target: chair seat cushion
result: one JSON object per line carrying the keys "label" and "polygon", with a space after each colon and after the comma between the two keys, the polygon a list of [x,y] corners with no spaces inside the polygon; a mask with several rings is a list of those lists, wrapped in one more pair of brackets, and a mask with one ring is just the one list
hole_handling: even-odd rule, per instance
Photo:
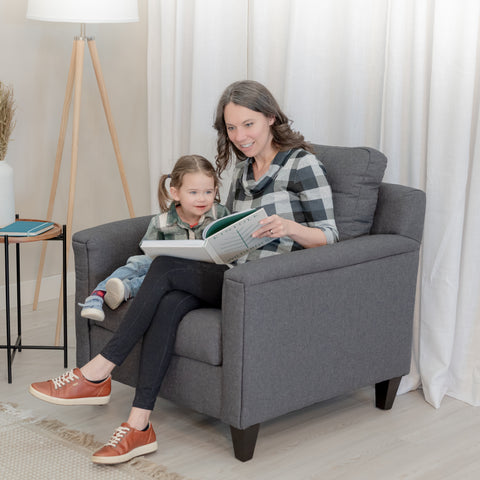
{"label": "chair seat cushion", "polygon": [[189,312],[182,320],[178,328],[175,346],[174,350],[176,355],[189,358],[216,366],[222,365],[221,319],[222,313],[220,309],[206,308],[202,308]]}
{"label": "chair seat cushion", "polygon": [[[221,319],[222,312],[218,309],[210,308],[202,308],[190,312],[183,318],[178,327],[174,351],[175,355],[192,359],[215,366],[222,365]],[[104,308],[105,316],[105,320],[101,322],[89,321],[97,326],[113,332],[117,330],[131,302],[126,302],[115,311],[113,311],[108,308]]]}
{"label": "chair seat cushion", "polygon": [[382,181],[387,163],[385,155],[375,149],[364,147],[358,147],[354,148],[313,145],[317,157],[322,163],[326,170],[326,175],[332,189],[335,219],[339,233],[340,241],[370,233],[377,204],[379,187]]}

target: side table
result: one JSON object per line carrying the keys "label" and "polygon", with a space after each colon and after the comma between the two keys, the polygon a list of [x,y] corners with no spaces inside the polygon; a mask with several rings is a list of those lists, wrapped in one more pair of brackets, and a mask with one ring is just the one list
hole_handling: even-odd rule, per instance
{"label": "side table", "polygon": [[[6,323],[6,345],[0,345],[0,349],[7,349],[7,361],[8,383],[12,383],[12,365],[16,352],[20,352],[24,349],[40,349],[63,350],[64,354],[64,367],[67,368],[68,364],[67,318],[67,289],[66,260],[66,225],[61,226],[55,222],[53,228],[42,234],[35,236],[26,237],[22,236],[0,236],[0,243],[4,242],[5,263],[4,267],[5,273]],[[20,245],[24,243],[38,242],[53,240],[62,241],[63,259],[63,270],[62,268],[63,282],[63,345],[23,345],[22,340],[21,307],[20,255]],[[16,279],[17,301],[17,336],[15,342],[12,344],[11,333],[10,302],[10,281],[9,248],[10,244],[15,244],[16,256]]]}

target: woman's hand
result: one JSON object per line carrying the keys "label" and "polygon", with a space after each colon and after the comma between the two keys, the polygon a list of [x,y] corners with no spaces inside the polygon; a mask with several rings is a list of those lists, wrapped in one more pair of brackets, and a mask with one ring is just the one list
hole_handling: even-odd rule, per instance
{"label": "woman's hand", "polygon": [[261,227],[251,235],[255,238],[262,238],[264,237],[279,238],[287,236],[298,243],[305,248],[309,248],[324,245],[327,243],[325,235],[319,228],[313,228],[304,226],[292,220],[285,219],[277,215],[272,215],[260,221]]}
{"label": "woman's hand", "polygon": [[286,236],[290,236],[289,235],[288,223],[296,223],[289,220],[287,220],[277,215],[273,215],[263,219],[259,222],[262,227],[255,231],[252,235],[255,238],[261,238],[265,237],[278,238]]}

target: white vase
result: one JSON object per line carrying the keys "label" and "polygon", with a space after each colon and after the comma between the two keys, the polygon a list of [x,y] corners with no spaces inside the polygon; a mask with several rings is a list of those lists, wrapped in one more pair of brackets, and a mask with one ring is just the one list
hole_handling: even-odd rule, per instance
{"label": "white vase", "polygon": [[3,159],[0,163],[0,228],[15,222],[14,186],[13,168]]}

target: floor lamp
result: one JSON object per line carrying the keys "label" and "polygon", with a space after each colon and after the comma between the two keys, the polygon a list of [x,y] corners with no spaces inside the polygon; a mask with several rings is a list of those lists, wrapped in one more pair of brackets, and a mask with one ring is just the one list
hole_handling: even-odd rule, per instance
{"label": "floor lamp", "polygon": [[[80,110],[85,43],[87,43],[92,61],[115,153],[130,216],[134,218],[134,213],[122,159],[120,152],[117,135],[111,112],[106,88],[101,68],[95,41],[93,37],[86,37],[85,28],[86,23],[120,23],[135,22],[139,20],[137,0],[28,0],[26,19],[55,22],[72,22],[80,24],[80,36],[74,38],[73,46],[62,115],[53,177],[47,214],[47,219],[51,221],[56,194],[71,102],[73,93],[73,110],[71,164],[66,229],[67,262],[70,249],[78,155]],[[46,242],[43,243],[42,250],[36,285],[33,309],[37,309],[38,299],[46,252]],[[62,295],[59,301],[55,339],[55,344],[58,345],[60,337],[62,309]]]}

